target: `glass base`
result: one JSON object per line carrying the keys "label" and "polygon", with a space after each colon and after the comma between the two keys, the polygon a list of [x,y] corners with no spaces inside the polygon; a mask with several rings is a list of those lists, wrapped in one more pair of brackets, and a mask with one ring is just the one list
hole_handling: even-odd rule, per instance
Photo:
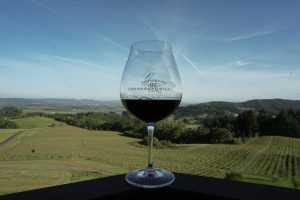
{"label": "glass base", "polygon": [[125,180],[131,185],[142,188],[158,188],[165,187],[173,183],[175,179],[175,177],[171,172],[161,169],[156,169],[152,167],[149,167],[145,169],[137,169],[130,172],[126,175]]}

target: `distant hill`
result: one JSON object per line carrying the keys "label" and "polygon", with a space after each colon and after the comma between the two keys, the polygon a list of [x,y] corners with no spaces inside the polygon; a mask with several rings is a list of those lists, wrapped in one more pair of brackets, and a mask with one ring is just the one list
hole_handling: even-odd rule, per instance
{"label": "distant hill", "polygon": [[15,106],[112,106],[110,107],[117,106],[121,106],[121,102],[116,100],[114,101],[103,101],[87,99],[73,99],[53,98],[39,98],[35,99],[17,98],[0,98],[0,106],[9,106],[7,105]]}
{"label": "distant hill", "polygon": [[186,116],[195,116],[207,114],[214,115],[223,115],[227,113],[235,114],[239,112],[244,109],[252,109],[258,111],[264,109],[269,112],[273,113],[277,113],[281,110],[287,110],[291,108],[294,109],[300,109],[300,100],[274,99],[255,99],[247,101],[236,103],[228,102],[224,102],[220,101],[204,103],[197,104],[184,106],[179,108],[176,113],[177,117]]}
{"label": "distant hill", "polygon": [[207,114],[219,115],[223,115],[227,113],[238,113],[239,109],[235,103],[218,101],[216,101],[214,102],[202,103],[198,104],[183,106],[178,108],[175,115],[179,117],[184,116],[195,116]]}
{"label": "distant hill", "polygon": [[255,100],[251,100],[244,102],[240,103],[239,107],[244,108],[253,109],[257,110],[264,109],[270,112],[278,112],[281,110],[296,109],[300,109],[300,101],[298,100],[277,99],[253,99]]}
{"label": "distant hill", "polygon": [[[257,110],[264,109],[267,111],[275,114],[281,110],[296,109],[300,109],[300,100],[274,99],[255,99],[247,101],[235,103],[231,102],[216,101],[205,103],[193,104],[189,104],[183,103],[181,107],[180,106],[176,112],[176,116],[194,116],[207,114],[214,115],[223,115],[227,113],[235,114],[239,112],[244,109],[250,109]],[[9,105],[14,106],[53,106],[57,107],[62,106],[101,106],[116,107],[123,106],[119,100],[107,101],[103,101],[87,99],[75,99],[53,98],[38,98],[34,99],[20,98],[0,98],[0,107]]]}

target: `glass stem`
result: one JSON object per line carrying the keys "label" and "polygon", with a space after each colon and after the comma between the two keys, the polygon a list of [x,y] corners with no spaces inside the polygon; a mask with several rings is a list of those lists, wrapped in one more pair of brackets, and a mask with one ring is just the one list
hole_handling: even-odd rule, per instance
{"label": "glass stem", "polygon": [[154,123],[150,123],[147,125],[148,135],[148,168],[152,168],[153,166],[152,156],[153,142],[154,127]]}

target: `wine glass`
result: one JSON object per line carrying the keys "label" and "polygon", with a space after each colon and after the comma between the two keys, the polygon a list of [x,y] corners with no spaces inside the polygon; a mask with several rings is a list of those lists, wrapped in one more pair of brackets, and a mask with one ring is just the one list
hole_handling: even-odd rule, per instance
{"label": "wine glass", "polygon": [[163,119],[173,112],[180,104],[182,97],[180,77],[172,51],[172,48],[170,44],[166,42],[157,40],[147,40],[138,42],[132,44],[130,54],[125,67],[122,77],[120,91],[121,100],[124,107],[137,118],[147,123],[148,137],[148,165],[143,169],[137,169],[128,173],[125,178],[128,183],[134,186],[145,188],[158,188],[167,186],[174,182],[175,177],[171,172],[161,169],[155,168],[153,164],[152,158],[153,138],[155,123]]}

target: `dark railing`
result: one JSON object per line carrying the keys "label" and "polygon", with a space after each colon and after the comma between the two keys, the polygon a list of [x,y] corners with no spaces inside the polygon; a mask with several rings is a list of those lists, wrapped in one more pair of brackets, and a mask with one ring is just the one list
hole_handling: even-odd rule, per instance
{"label": "dark railing", "polygon": [[176,179],[172,185],[168,187],[160,189],[141,189],[135,188],[127,184],[124,179],[124,175],[119,175],[103,178],[85,181],[62,185],[39,189],[0,196],[0,200],[21,200],[25,199],[36,200],[57,200],[62,199],[85,200],[110,199],[130,199],[132,200],[137,199],[142,200],[151,199],[151,200],[162,199],[159,197],[170,197],[169,199],[191,199],[204,199],[208,200],[212,199],[216,200],[221,199],[234,199],[255,200],[264,199],[277,200],[281,199],[286,200],[294,199],[295,200],[300,199],[300,190],[269,186],[250,183],[230,181],[220,179],[182,174],[175,173]]}

